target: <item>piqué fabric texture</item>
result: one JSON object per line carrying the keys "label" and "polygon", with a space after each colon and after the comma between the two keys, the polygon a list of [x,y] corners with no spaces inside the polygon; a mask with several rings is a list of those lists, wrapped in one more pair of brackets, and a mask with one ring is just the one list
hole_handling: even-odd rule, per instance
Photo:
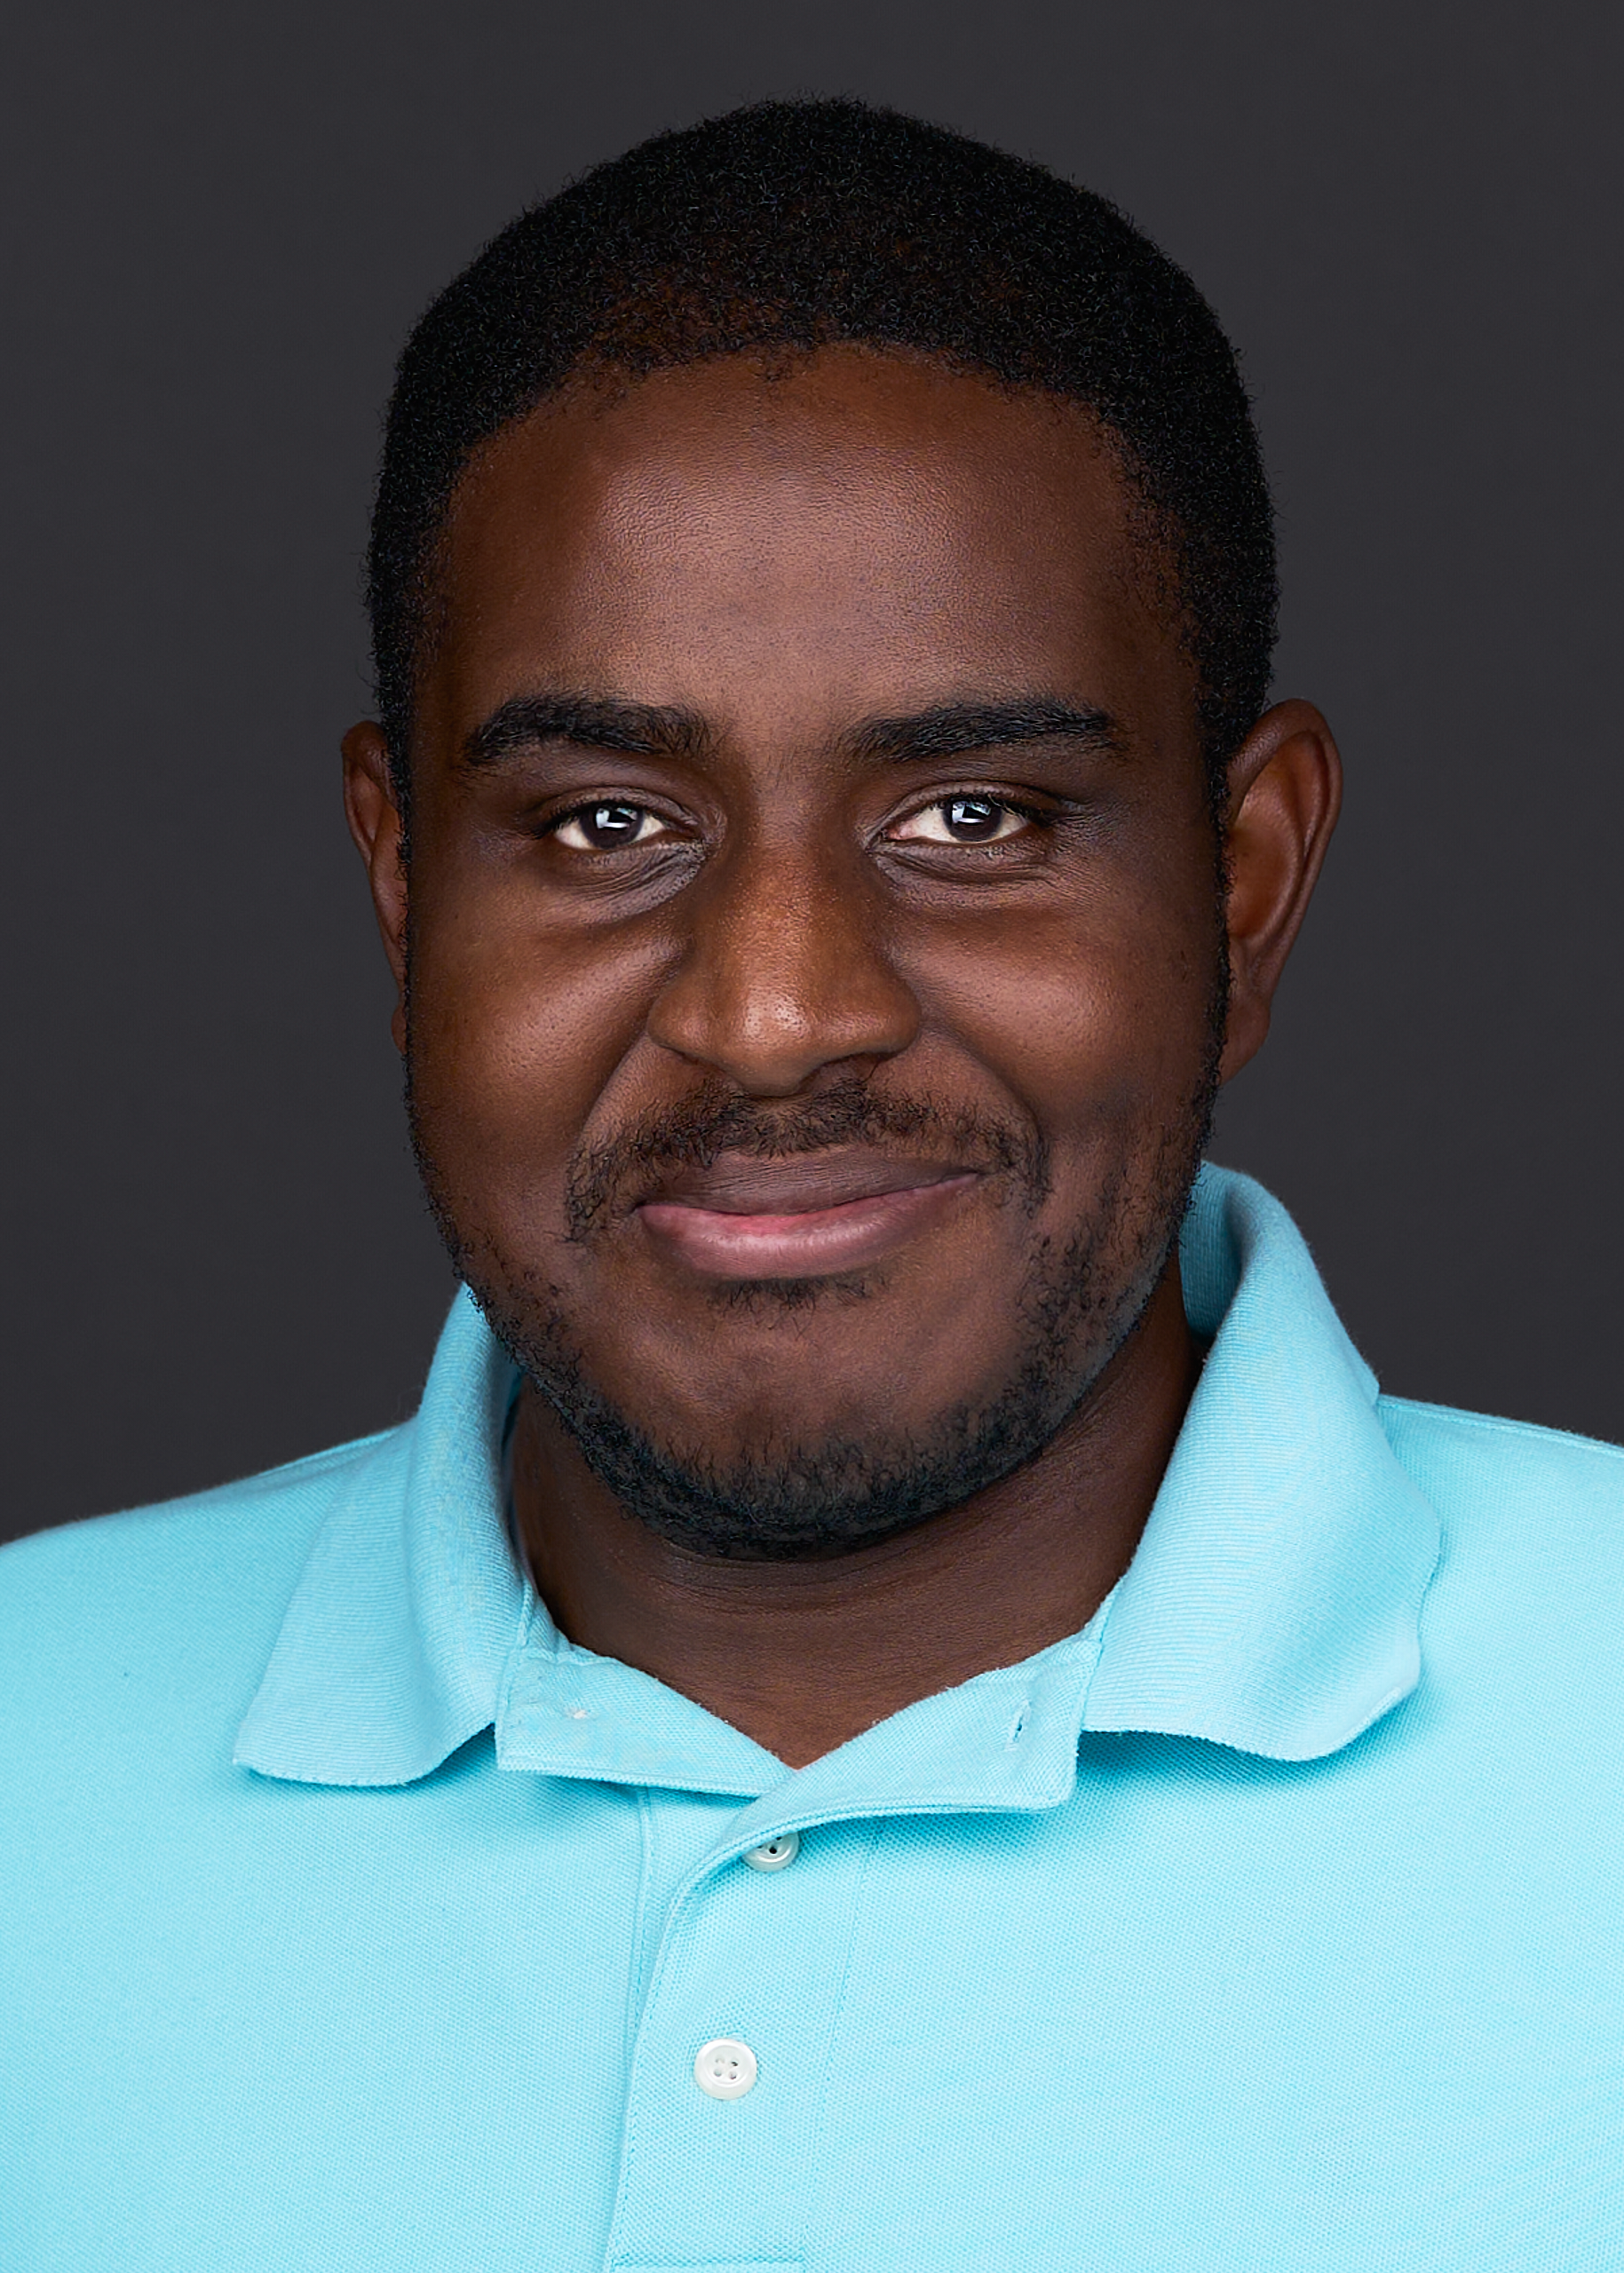
{"label": "piqu\u00e9 fabric texture", "polygon": [[405,1427],[195,1499],[39,1534],[0,1553],[0,2266],[13,2273],[1588,2273],[1624,2263],[1624,1453],[1544,1430],[1384,1398],[1344,1334],[1290,1218],[1249,1179],[1206,1168],[1183,1238],[1187,1304],[1213,1347],[1137,1555],[1081,1635],[905,1710],[798,1773],[679,1694],[558,1634],[511,1552],[501,1470],[513,1371],[465,1295],[452,1309],[418,1415]]}

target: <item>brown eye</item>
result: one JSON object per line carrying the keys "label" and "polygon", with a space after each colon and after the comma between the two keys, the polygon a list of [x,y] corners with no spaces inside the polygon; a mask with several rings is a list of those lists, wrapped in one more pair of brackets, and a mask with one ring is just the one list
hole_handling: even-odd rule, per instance
{"label": "brown eye", "polygon": [[1030,825],[1026,816],[1001,801],[986,796],[966,795],[943,799],[905,818],[891,833],[903,841],[944,844],[981,844],[1010,837]]}
{"label": "brown eye", "polygon": [[613,851],[644,843],[666,832],[664,824],[646,808],[622,801],[606,801],[580,809],[566,816],[551,833],[558,843],[572,850]]}

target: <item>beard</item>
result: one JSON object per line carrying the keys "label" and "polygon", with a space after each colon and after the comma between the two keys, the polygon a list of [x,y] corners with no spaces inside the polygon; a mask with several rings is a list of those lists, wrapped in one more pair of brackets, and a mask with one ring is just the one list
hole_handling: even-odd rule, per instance
{"label": "beard", "polygon": [[[1215,1006],[1211,1044],[1186,1111],[1147,1144],[1125,1144],[1083,1224],[1035,1241],[1016,1301],[1015,1356],[1002,1382],[933,1414],[927,1428],[797,1437],[788,1429],[723,1457],[702,1444],[661,1441],[595,1383],[560,1292],[509,1269],[487,1240],[459,1232],[414,1110],[413,1143],[431,1204],[456,1266],[496,1335],[556,1414],[593,1473],[628,1513],[685,1549],[708,1558],[804,1561],[849,1555],[929,1521],[1010,1476],[1041,1453],[1078,1409],[1137,1325],[1175,1247],[1210,1129],[1222,1026],[1222,1002]],[[566,1186],[568,1239],[584,1244],[623,1214],[660,1169],[711,1161],[724,1151],[780,1158],[846,1144],[940,1137],[954,1159],[980,1165],[1003,1201],[1034,1217],[1050,1191],[1048,1152],[1037,1130],[941,1110],[927,1099],[889,1097],[853,1078],[800,1105],[770,1110],[711,1088],[575,1156]],[[717,1288],[717,1309],[772,1315],[872,1300],[878,1289],[863,1273],[810,1279],[753,1281]]]}

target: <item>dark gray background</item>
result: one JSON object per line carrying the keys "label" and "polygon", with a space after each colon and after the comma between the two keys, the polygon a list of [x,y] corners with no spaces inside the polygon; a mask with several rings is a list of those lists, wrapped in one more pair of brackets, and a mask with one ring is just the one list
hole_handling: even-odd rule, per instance
{"label": "dark gray background", "polygon": [[521,204],[645,133],[764,92],[851,89],[920,110],[1050,162],[1114,197],[1195,273],[1243,352],[1281,505],[1286,604],[1279,688],[1319,699],[1342,734],[1351,784],[1343,829],[1265,1056],[1225,1104],[1217,1155],[1260,1173],[1297,1211],[1354,1332],[1390,1388],[1624,1437],[1616,1167],[1624,1038],[1617,674],[1620,362],[1618,10],[1478,0],[1237,4],[809,0],[746,4],[147,0],[139,8],[57,1],[14,17],[0,80],[6,216],[4,1038],[6,1479],[0,1535],[222,1479],[406,1414],[450,1287],[405,1152],[384,968],[338,811],[336,740],[368,701],[356,581],[380,415],[398,343],[429,296]]}

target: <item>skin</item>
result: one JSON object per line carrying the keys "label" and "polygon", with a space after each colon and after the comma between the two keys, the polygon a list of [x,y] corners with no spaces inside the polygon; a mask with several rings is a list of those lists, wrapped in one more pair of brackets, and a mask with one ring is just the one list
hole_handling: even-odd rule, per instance
{"label": "skin", "polygon": [[[1226,894],[1201,776],[1191,671],[1121,475],[1086,411],[902,356],[841,346],[770,373],[738,357],[562,396],[495,438],[462,479],[441,560],[441,612],[415,720],[409,859],[379,728],[360,724],[345,740],[347,808],[398,982],[424,1174],[471,1284],[515,1334],[569,1353],[597,1393],[656,1445],[725,1467],[794,1445],[931,1443],[947,1413],[994,1398],[1020,1365],[1034,1277],[1084,1237],[1108,1300],[1067,1329],[1068,1403],[1040,1452],[981,1490],[872,1545],[776,1559],[701,1552],[652,1527],[598,1479],[545,1397],[526,1388],[514,1440],[515,1525],[543,1600],[572,1640],[646,1669],[799,1766],[903,1707],[1075,1632],[1131,1559],[1200,1368],[1168,1243],[1168,1196],[1209,1063],[1216,959],[1229,961],[1222,1077],[1254,1055],[1336,817],[1340,763],[1319,712],[1296,701],[1271,709],[1232,761],[1222,826]],[[723,1103],[797,1144],[776,1160],[743,1147],[639,1172],[623,1141],[649,1117]],[[931,1109],[927,1131],[806,1150],[805,1113],[855,1092]],[[991,1126],[1039,1149],[1047,1173],[1024,1184],[952,1131]],[[589,1222],[570,1203],[572,1168],[606,1149],[620,1168]],[[874,723],[955,718],[963,749]]]}

